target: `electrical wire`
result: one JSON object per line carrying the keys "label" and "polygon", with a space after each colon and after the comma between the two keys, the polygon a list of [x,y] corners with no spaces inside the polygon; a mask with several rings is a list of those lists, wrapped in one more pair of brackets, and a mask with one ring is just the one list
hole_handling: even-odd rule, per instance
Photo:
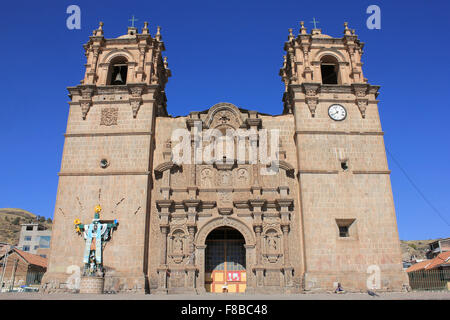
{"label": "electrical wire", "polygon": [[450,224],[440,212],[431,202],[414,182],[400,164],[388,149],[386,146],[386,151],[387,153],[396,164],[398,167],[403,173],[407,179],[416,190],[419,194],[424,200],[440,218],[444,221],[446,225],[450,227]]}

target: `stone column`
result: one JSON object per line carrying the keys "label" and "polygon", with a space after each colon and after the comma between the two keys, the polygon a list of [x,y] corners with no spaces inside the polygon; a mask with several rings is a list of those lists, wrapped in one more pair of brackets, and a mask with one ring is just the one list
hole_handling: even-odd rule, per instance
{"label": "stone column", "polygon": [[159,280],[159,282],[157,292],[162,293],[167,293],[168,286],[167,283],[167,275],[168,271],[167,260],[167,242],[168,226],[161,226],[162,241],[160,255],[160,265],[157,269]]}
{"label": "stone column", "polygon": [[144,71],[145,55],[147,47],[147,45],[143,43],[141,43],[138,45],[139,49],[139,61],[138,70],[136,71],[137,81],[139,82],[143,82],[144,80]]}
{"label": "stone column", "polygon": [[283,236],[283,243],[284,253],[283,251],[284,257],[284,265],[289,265],[289,244],[288,237],[289,229],[289,225],[282,225],[281,228],[282,228]]}
{"label": "stone column", "polygon": [[189,259],[188,264],[190,265],[194,265],[194,239],[196,228],[196,226],[194,225],[190,225],[189,227],[188,225],[189,241]]}
{"label": "stone column", "polygon": [[253,225],[256,237],[256,264],[253,269],[256,274],[256,287],[261,287],[265,284],[263,282],[264,272],[264,268],[262,265],[262,247],[261,243],[262,223],[262,208],[265,202],[264,200],[258,199],[254,199],[249,201],[253,209]]}
{"label": "stone column", "polygon": [[289,241],[290,221],[290,217],[289,206],[292,205],[293,201],[292,199],[278,199],[276,204],[280,207],[281,227],[283,235],[283,253],[284,259],[283,264],[284,280],[284,287],[292,287],[292,280],[293,268],[290,262],[289,251]]}
{"label": "stone column", "polygon": [[252,166],[252,172],[253,170],[252,178],[253,176],[252,183],[252,193],[257,196],[260,195],[260,191],[261,187],[260,188],[259,173],[259,168],[257,156],[258,152],[258,142],[259,138],[257,129],[258,129],[257,125],[251,125],[250,128],[249,141],[250,147],[249,162]]}
{"label": "stone column", "polygon": [[256,255],[257,259],[256,260],[256,264],[254,268],[254,270],[256,274],[256,287],[262,287],[263,285],[264,267],[263,269],[261,258],[262,258],[261,241],[261,237],[262,227],[263,226],[259,225],[254,226],[254,227],[256,238]]}
{"label": "stone column", "polygon": [[206,245],[197,245],[196,248],[196,263],[198,267],[199,271],[199,274],[198,281],[196,284],[197,293],[199,294],[204,293],[206,292],[205,287],[205,253]]}
{"label": "stone column", "polygon": [[167,265],[167,234],[168,236],[170,226],[169,225],[170,209],[173,204],[173,200],[157,200],[156,203],[159,210],[160,225],[160,229],[162,237],[161,241],[160,260],[160,264],[157,269],[158,275],[158,288],[155,293],[167,293],[168,286],[167,281],[168,266]]}
{"label": "stone column", "polygon": [[[191,199],[189,200],[184,200],[183,202],[186,207],[188,211],[188,215],[187,226],[189,235],[188,254],[188,265],[186,266],[187,280],[187,287],[194,289],[196,286],[195,280],[196,278],[195,276],[198,268],[195,264],[194,250],[195,246],[194,242],[196,229],[196,223],[198,211],[198,207],[201,200]],[[193,187],[188,189],[191,194],[191,198],[196,196],[197,188]],[[194,169],[196,167],[193,165]]]}
{"label": "stone column", "polygon": [[162,241],[160,255],[160,265],[164,266],[167,265],[167,235],[169,230],[169,226],[167,225],[164,225],[160,226],[162,237]]}
{"label": "stone column", "polygon": [[254,244],[245,244],[244,246],[246,250],[246,271],[247,275],[246,286],[246,293],[254,293],[254,290],[256,286],[255,279],[255,278],[252,271],[254,266],[255,266],[255,249],[256,245]]}

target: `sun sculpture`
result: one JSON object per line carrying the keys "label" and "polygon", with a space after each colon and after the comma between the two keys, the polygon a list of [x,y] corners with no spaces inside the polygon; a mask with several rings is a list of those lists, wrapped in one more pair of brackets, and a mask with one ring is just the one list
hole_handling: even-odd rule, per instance
{"label": "sun sculpture", "polygon": [[115,219],[113,223],[101,223],[99,215],[102,209],[100,205],[96,205],[94,209],[95,213],[94,218],[90,224],[82,224],[80,219],[75,219],[74,222],[76,233],[83,234],[85,241],[85,247],[83,261],[84,263],[83,276],[96,276],[103,277],[102,253],[107,241],[110,239],[114,230],[118,224],[118,220]]}

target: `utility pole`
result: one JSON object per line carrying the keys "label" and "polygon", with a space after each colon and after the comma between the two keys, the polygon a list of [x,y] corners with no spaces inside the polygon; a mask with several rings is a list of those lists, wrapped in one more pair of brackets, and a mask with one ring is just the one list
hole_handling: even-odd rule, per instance
{"label": "utility pole", "polygon": [[11,251],[11,246],[6,252],[5,256],[4,257],[3,267],[1,280],[0,283],[0,292],[2,291],[3,287],[3,283],[4,277],[6,270],[7,262],[9,254],[10,249]]}
{"label": "utility pole", "polygon": [[14,286],[16,271],[18,263],[18,259],[16,258],[14,262],[14,264],[12,272],[12,280],[10,288],[10,293],[13,290]]}

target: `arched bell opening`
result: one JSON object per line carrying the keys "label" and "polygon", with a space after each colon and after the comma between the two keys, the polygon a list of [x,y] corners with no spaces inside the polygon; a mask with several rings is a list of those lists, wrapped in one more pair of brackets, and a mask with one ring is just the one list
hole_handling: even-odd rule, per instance
{"label": "arched bell opening", "polygon": [[246,270],[246,255],[245,240],[242,234],[237,230],[231,227],[219,227],[210,232],[206,238],[205,265],[205,288],[207,292],[220,293],[226,292],[231,293],[241,293],[245,292],[247,275]]}
{"label": "arched bell opening", "polygon": [[322,84],[340,84],[339,67],[338,61],[335,57],[327,55],[327,56],[322,57],[320,61],[321,70]]}
{"label": "arched bell opening", "polygon": [[127,80],[128,66],[128,62],[126,58],[122,56],[118,56],[111,60],[109,69],[108,74],[107,85],[122,85],[126,84]]}

